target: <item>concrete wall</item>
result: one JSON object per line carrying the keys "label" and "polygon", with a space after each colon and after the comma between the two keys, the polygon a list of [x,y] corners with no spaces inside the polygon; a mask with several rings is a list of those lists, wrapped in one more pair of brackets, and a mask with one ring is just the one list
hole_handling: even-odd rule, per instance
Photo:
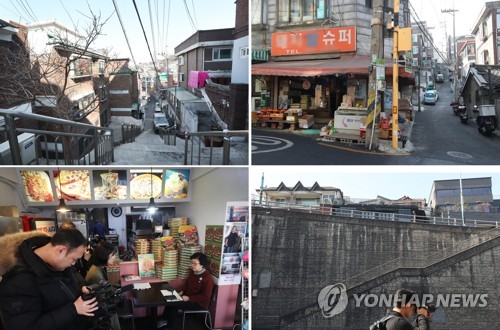
{"label": "concrete wall", "polygon": [[[253,329],[268,328],[279,323],[279,316],[289,315],[283,322],[289,322],[290,318],[297,320],[286,326],[291,329],[367,329],[371,323],[384,315],[385,307],[355,307],[352,294],[391,293],[400,288],[408,288],[420,293],[488,293],[490,297],[486,308],[441,308],[431,329],[475,329],[498,328],[500,323],[494,311],[498,306],[495,274],[499,271],[498,242],[489,249],[452,260],[438,267],[409,269],[405,271],[401,269],[375,281],[368,282],[348,292],[349,303],[345,311],[331,318],[323,317],[317,303],[318,294],[325,286],[346,282],[354,276],[395,259],[412,260],[418,257],[426,257],[459,242],[474,237],[478,237],[483,230],[465,227],[456,227],[372,220],[364,220],[291,212],[284,210],[252,208],[252,279],[254,294],[252,302]],[[496,326],[477,326],[482,322],[495,322]],[[299,311],[300,307],[309,305],[308,309]]]}

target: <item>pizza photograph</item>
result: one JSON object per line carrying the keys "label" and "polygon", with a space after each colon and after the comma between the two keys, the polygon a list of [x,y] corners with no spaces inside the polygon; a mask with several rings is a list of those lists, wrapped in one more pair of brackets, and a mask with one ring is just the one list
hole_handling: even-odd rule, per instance
{"label": "pizza photograph", "polygon": [[177,199],[182,198],[187,198],[189,185],[189,178],[190,174],[189,170],[167,170],[165,176],[166,177],[165,184],[165,198],[173,198]]}
{"label": "pizza photograph", "polygon": [[50,180],[49,174],[44,171],[22,170],[24,171],[20,171],[23,184],[27,199],[30,202],[50,202],[54,201],[52,186]]}
{"label": "pizza photograph", "polygon": [[131,174],[130,187],[130,195],[131,199],[148,199],[152,197],[156,199],[161,197],[161,193],[162,181],[159,176],[155,173],[135,173]]}
{"label": "pizza photograph", "polygon": [[57,192],[59,198],[62,198],[69,201],[82,200],[91,200],[90,174],[88,170],[61,170],[59,171],[54,171],[54,181]]}
{"label": "pizza photograph", "polygon": [[127,194],[128,192],[126,178],[127,178],[127,174],[126,170],[105,171],[95,170],[91,173],[93,174],[94,196],[94,200],[123,200],[127,199]]}

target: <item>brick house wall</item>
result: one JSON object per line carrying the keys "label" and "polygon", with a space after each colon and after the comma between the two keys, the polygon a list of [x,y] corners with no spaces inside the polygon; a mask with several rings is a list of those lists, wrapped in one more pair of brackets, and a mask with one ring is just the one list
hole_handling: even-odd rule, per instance
{"label": "brick house wall", "polygon": [[109,92],[108,98],[111,111],[111,116],[126,116],[131,115],[131,108],[133,103],[137,103],[139,96],[138,75],[137,71],[130,70],[128,66],[129,62],[129,59],[116,59],[109,62],[115,62],[110,65],[109,80],[109,84],[108,88]]}
{"label": "brick house wall", "polygon": [[249,24],[248,20],[249,4],[249,0],[236,0],[236,17],[234,33],[234,39],[238,39],[248,35],[249,33],[248,28]]}

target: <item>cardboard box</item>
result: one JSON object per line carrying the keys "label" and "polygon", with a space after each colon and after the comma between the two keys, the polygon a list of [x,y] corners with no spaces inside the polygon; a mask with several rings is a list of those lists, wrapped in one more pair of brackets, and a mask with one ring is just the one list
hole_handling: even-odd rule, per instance
{"label": "cardboard box", "polygon": [[380,127],[379,134],[379,138],[382,139],[388,139],[389,137],[389,129],[381,128]]}
{"label": "cardboard box", "polygon": [[299,109],[288,109],[285,113],[288,115],[295,115],[299,117],[302,116],[303,112],[302,109],[298,108]]}
{"label": "cardboard box", "polygon": [[314,115],[304,115],[298,119],[299,125],[300,128],[304,128],[306,129],[311,127],[315,123],[314,119]]}

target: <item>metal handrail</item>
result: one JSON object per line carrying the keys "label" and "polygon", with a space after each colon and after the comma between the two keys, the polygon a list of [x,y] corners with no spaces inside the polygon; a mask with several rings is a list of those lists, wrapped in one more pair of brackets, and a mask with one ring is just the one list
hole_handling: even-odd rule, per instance
{"label": "metal handrail", "polygon": [[[71,155],[67,155],[66,159],[71,159],[71,165],[75,159],[73,146],[77,143],[84,148],[77,146],[76,163],[91,164],[105,164],[114,161],[113,138],[112,129],[105,127],[96,126],[38,114],[26,113],[14,111],[0,110],[0,116],[5,117],[6,131],[11,152],[12,164],[17,165],[23,165],[17,137],[17,133],[31,133],[35,135],[35,142],[40,142],[35,144],[36,156],[36,164],[40,165],[40,157],[45,153],[45,160],[48,165],[51,161],[51,157],[55,157],[56,164],[59,164],[59,152],[58,143],[62,143],[62,154],[67,150],[71,150]],[[86,131],[86,133],[74,133],[34,129],[22,127],[16,128],[15,118],[66,126],[81,129]],[[50,150],[49,144],[55,144],[55,150]],[[71,139],[71,141],[64,139],[60,140],[63,136]],[[48,141],[48,136],[52,137],[53,142]],[[83,152],[83,157],[78,153]],[[91,154],[93,150],[93,161]],[[89,129],[92,133],[88,134]]]}
{"label": "metal handrail", "polygon": [[[418,222],[439,225],[450,225],[457,226],[462,224],[462,219],[457,218],[437,217],[425,217],[413,214],[406,214],[379,212],[372,211],[352,210],[340,209],[336,210],[332,209],[334,205],[306,205],[287,203],[270,202],[266,201],[264,205],[260,205],[258,200],[252,200],[252,206],[257,207],[292,210],[296,211],[333,216],[334,215],[362,219],[372,219],[378,221]],[[476,227],[484,225],[500,228],[500,222],[498,221],[474,219],[466,219],[466,224]]]}
{"label": "metal handrail", "polygon": [[21,118],[29,119],[46,122],[54,124],[59,124],[72,126],[77,127],[90,129],[111,130],[110,128],[91,125],[92,124],[87,124],[81,123],[59,118],[41,115],[39,114],[19,112],[16,111],[0,110],[0,115],[5,116],[13,116]]}
{"label": "metal handrail", "polygon": [[[216,137],[221,137],[223,140],[223,145],[222,158],[221,165],[230,165],[230,141],[232,137],[239,136],[248,137],[249,131],[231,131],[225,130],[223,131],[193,132],[185,132],[184,135],[185,144],[184,165],[193,165],[194,156],[195,152],[195,140],[197,143],[198,152],[197,156],[198,160],[198,165],[201,165],[202,137],[210,137],[209,156],[208,165],[213,165],[213,153],[214,143],[213,139]],[[189,153],[189,144],[191,144],[191,153]]]}

